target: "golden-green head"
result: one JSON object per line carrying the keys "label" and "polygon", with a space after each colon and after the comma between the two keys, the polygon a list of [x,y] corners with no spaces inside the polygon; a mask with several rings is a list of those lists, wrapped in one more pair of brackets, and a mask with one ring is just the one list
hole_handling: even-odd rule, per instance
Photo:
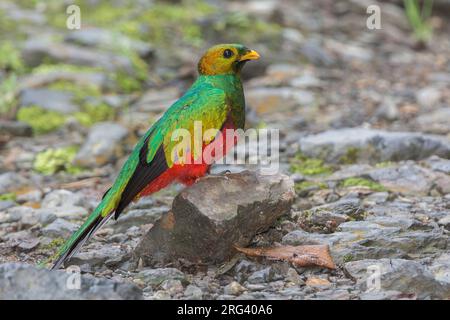
{"label": "golden-green head", "polygon": [[247,61],[259,59],[260,55],[255,51],[248,48],[240,44],[219,44],[208,49],[198,63],[198,70],[201,75],[210,75],[233,74],[239,73],[242,68]]}

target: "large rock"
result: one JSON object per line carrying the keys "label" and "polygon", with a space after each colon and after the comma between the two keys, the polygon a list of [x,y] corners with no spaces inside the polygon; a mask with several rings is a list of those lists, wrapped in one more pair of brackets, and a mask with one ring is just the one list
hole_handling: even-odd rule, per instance
{"label": "large rock", "polygon": [[420,131],[424,132],[440,134],[448,134],[450,131],[450,107],[446,107],[428,112],[418,116],[416,119]]}
{"label": "large rock", "polygon": [[77,85],[86,86],[97,86],[103,88],[110,88],[112,84],[107,75],[103,74],[104,73],[94,71],[90,72],[83,71],[61,70],[54,70],[50,71],[47,71],[43,73],[32,73],[27,75],[22,78],[19,87],[21,91],[27,89],[34,88],[43,87],[49,84],[60,81],[64,81],[71,82]]}
{"label": "large rock", "polygon": [[268,88],[256,88],[247,90],[246,95],[249,105],[260,115],[283,111],[290,110],[299,106],[307,106],[313,104],[315,98],[314,94],[309,91],[298,89],[293,89],[288,87],[272,88],[266,87]]}
{"label": "large rock", "polygon": [[118,124],[114,123],[105,122],[103,123],[98,123],[92,127],[86,141],[77,154],[74,160],[74,164],[86,167],[103,165],[114,160],[121,155],[123,150],[122,145],[123,140],[128,136],[128,129]]}
{"label": "large rock", "polygon": [[303,154],[312,157],[321,158],[331,162],[343,162],[353,161],[369,163],[385,161],[416,160],[420,160],[428,157],[432,155],[437,155],[444,158],[450,158],[450,141],[444,137],[411,132],[390,132],[379,130],[359,128],[344,128],[346,129],[332,130],[317,134],[300,138],[300,147]]}
{"label": "large rock", "polygon": [[37,105],[41,107],[46,110],[59,112],[65,114],[70,114],[79,111],[79,107],[73,102],[73,95],[69,92],[47,89],[27,89],[22,91],[20,98],[20,104],[23,106]]}
{"label": "large rock", "polygon": [[17,190],[25,187],[30,184],[26,178],[15,172],[7,172],[0,174],[0,194],[2,194],[16,191]]}
{"label": "large rock", "polygon": [[73,31],[68,34],[65,38],[65,41],[89,47],[96,47],[108,50],[117,50],[118,48],[135,51],[142,57],[147,57],[153,53],[152,47],[147,43],[142,41],[131,39],[124,35],[119,33],[114,33],[109,30],[91,27]]}
{"label": "large rock", "polygon": [[136,260],[141,258],[145,265],[156,265],[176,261],[181,258],[195,262],[214,263],[224,261],[232,257],[235,252],[234,245],[247,246],[257,233],[267,230],[281,216],[289,212],[294,196],[293,182],[286,175],[261,175],[255,172],[245,171],[241,173],[205,177],[191,187],[184,190],[174,200],[171,211],[164,215],[144,237],[134,252]]}
{"label": "large rock", "polygon": [[[363,260],[346,263],[345,266],[349,273],[356,278],[362,290],[367,291],[379,291],[392,290],[401,292],[405,294],[415,294],[420,299],[430,298],[441,299],[446,299],[450,298],[450,284],[443,282],[437,281],[428,268],[416,261],[400,259],[381,259],[377,260]],[[372,283],[377,284],[369,281],[369,288],[367,285],[367,278],[370,276],[372,280],[378,273],[380,277],[379,288],[371,285]]]}
{"label": "large rock", "polygon": [[133,64],[127,57],[88,48],[65,43],[57,43],[44,37],[37,39],[31,39],[26,42],[23,47],[22,56],[26,64],[32,67],[36,66],[47,60],[63,63],[67,63],[76,65],[94,67],[99,67],[109,71],[115,71],[120,70],[132,74],[133,70]]}
{"label": "large rock", "polygon": [[415,164],[411,160],[398,166],[392,166],[384,168],[379,168],[371,170],[367,174],[371,179],[378,182],[391,191],[395,192],[399,192],[404,194],[415,195],[419,194],[424,195],[428,195],[433,190],[434,190],[443,195],[450,193],[450,176],[445,174],[445,173],[433,171]]}
{"label": "large rock", "polygon": [[1,120],[0,121],[0,135],[15,136],[23,136],[27,137],[32,136],[32,129],[30,125],[26,123],[17,121]]}
{"label": "large rock", "polygon": [[[121,299],[142,299],[142,294],[140,289],[131,283],[125,283],[104,279],[96,278],[90,275],[82,275],[61,271],[52,271],[44,269],[39,269],[30,265],[14,263],[7,263],[0,265],[0,300],[45,300],[56,299],[73,300],[86,299],[90,300]],[[80,286],[78,290],[76,277],[80,277]]]}

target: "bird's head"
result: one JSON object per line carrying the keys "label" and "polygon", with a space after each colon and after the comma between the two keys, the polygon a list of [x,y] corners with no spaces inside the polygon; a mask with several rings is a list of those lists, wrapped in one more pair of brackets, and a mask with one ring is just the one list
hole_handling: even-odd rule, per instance
{"label": "bird's head", "polygon": [[198,66],[198,70],[201,75],[210,75],[233,74],[239,73],[243,66],[247,61],[259,59],[259,55],[255,50],[251,50],[240,44],[221,44],[209,48],[199,61]]}

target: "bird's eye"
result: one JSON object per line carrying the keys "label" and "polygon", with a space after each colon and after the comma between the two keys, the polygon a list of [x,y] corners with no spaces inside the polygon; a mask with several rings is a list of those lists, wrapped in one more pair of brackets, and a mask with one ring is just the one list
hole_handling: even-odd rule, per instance
{"label": "bird's eye", "polygon": [[223,53],[223,55],[225,58],[229,58],[233,56],[233,51],[229,49],[225,49]]}

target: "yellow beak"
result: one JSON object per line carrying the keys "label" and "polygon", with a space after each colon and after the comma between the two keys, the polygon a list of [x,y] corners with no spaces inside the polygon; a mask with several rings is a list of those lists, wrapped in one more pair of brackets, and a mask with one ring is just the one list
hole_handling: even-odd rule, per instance
{"label": "yellow beak", "polygon": [[260,58],[260,56],[256,51],[252,50],[249,50],[245,55],[241,56],[240,61],[249,60],[256,60]]}

